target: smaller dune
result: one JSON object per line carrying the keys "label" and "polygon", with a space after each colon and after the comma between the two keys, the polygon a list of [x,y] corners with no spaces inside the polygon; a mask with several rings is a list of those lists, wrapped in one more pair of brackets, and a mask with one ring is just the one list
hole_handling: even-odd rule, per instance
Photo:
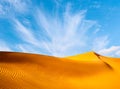
{"label": "smaller dune", "polygon": [[63,58],[59,58],[50,56],[34,54],[23,53],[13,52],[0,52],[0,89],[120,89],[120,84],[119,86],[120,78],[120,58],[115,58],[105,57],[98,54],[94,52],[88,52],[83,54],[79,54],[74,56],[71,56]]}

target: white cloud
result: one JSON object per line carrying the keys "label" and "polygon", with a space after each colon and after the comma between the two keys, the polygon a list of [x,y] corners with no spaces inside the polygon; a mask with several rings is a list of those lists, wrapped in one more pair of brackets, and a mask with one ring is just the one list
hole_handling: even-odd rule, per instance
{"label": "white cloud", "polygon": [[[41,49],[39,48],[43,49],[41,51],[43,50],[47,50],[49,52],[51,51],[49,50],[50,48],[48,48],[47,42],[45,42],[41,41],[41,37],[40,39],[38,35],[38,38],[35,34],[34,36],[34,29],[29,28],[27,27],[18,20],[17,19],[13,19],[14,23],[13,23],[15,28],[13,29],[17,32],[15,32],[18,37],[19,35],[19,38],[27,43],[26,45],[22,44],[24,45],[20,44],[17,45],[19,49],[23,52],[29,52],[33,51],[31,52],[37,53],[37,49]],[[32,47],[36,47],[36,49],[33,49]],[[40,33],[36,34],[39,35],[39,34]],[[36,52],[34,51],[36,50]],[[38,52],[40,53],[40,51]]]}
{"label": "white cloud", "polygon": [[120,57],[120,48],[115,54]]}
{"label": "white cloud", "polygon": [[23,51],[21,52],[33,53],[37,53],[37,50],[33,48],[33,45],[32,48],[29,44],[25,45],[27,44],[21,44],[17,45],[17,48],[19,48],[19,50]]}
{"label": "white cloud", "polygon": [[39,47],[37,47],[31,44],[27,44],[23,43],[24,44],[19,44],[16,46],[17,50],[18,48],[20,52],[30,53],[34,53],[47,55],[50,54],[48,55],[52,55],[51,52],[49,52],[46,48],[45,50],[43,46],[43,48]]}
{"label": "white cloud", "polygon": [[59,8],[60,4],[60,2],[63,0],[54,0],[54,2]]}
{"label": "white cloud", "polygon": [[0,16],[7,18],[6,17],[12,18],[10,17],[17,15],[15,14],[20,14],[20,13],[24,14],[29,11],[29,9],[31,5],[30,2],[31,4],[30,0],[0,0]]}
{"label": "white cloud", "polygon": [[109,41],[108,36],[99,36],[101,37],[96,37],[93,42],[93,48],[92,49],[97,52],[100,50],[105,48],[109,43]]}
{"label": "white cloud", "polygon": [[99,53],[103,55],[110,56],[119,56],[120,58],[120,46],[111,46],[110,48],[106,48],[102,49],[97,53]]}
{"label": "white cloud", "polygon": [[28,8],[27,6],[28,6],[30,1],[28,0],[4,0],[7,2],[12,6],[13,6],[13,8],[17,11],[21,12],[25,12]]}
{"label": "white cloud", "polygon": [[0,51],[12,51],[12,50],[4,41],[0,40]]}
{"label": "white cloud", "polygon": [[98,29],[96,29],[93,33],[95,34],[100,31],[99,27]]}
{"label": "white cloud", "polygon": [[100,8],[101,7],[101,3],[98,1],[93,1],[91,5],[90,4],[90,8]]}
{"label": "white cloud", "polygon": [[21,39],[25,40],[25,41],[30,43],[34,45],[38,45],[37,46],[39,45],[38,42],[38,41],[33,34],[33,32],[31,31],[32,30],[24,26],[21,22],[16,19],[12,20],[14,21],[14,24],[15,30],[17,34],[17,35],[21,37]]}
{"label": "white cloud", "polygon": [[[14,19],[12,18],[14,29],[16,36],[20,36],[18,37],[23,41],[19,44],[15,44],[17,45],[17,49],[23,52],[27,52],[40,53],[52,55],[57,56],[63,56],[74,55],[74,54],[83,52],[89,45],[93,43],[93,49],[97,51],[102,49],[105,48],[109,41],[107,36],[99,37],[92,39],[93,40],[95,41],[91,41],[90,42],[91,38],[87,35],[87,33],[91,28],[92,27],[97,24],[98,25],[96,21],[91,20],[87,20],[85,17],[87,10],[82,10],[78,12],[73,13],[71,9],[71,5],[69,2],[67,6],[66,5],[66,10],[63,11],[61,15],[61,17],[57,15],[58,13],[55,15],[51,15],[45,11],[40,9],[38,6],[38,8],[34,14],[35,20],[37,24],[37,25],[32,22],[31,22],[28,24],[33,23],[30,27],[26,26],[26,25],[16,18],[14,16]],[[22,10],[23,12],[26,7],[27,9],[26,4],[23,0],[16,0],[10,1],[12,0],[5,0],[7,1],[17,10],[21,12]],[[35,34],[34,28],[32,28],[33,25],[37,26],[37,34]],[[96,29],[96,30],[92,32],[93,34],[93,32],[97,33],[98,31],[98,29]],[[19,7],[15,6],[20,3],[18,6]],[[90,43],[88,45],[88,40]],[[41,32],[42,34],[42,35],[40,34]],[[58,11],[58,8],[57,9]]]}
{"label": "white cloud", "polygon": [[96,22],[91,20],[87,20],[85,19],[86,11],[87,10],[83,10],[77,13],[71,13],[71,4],[68,4],[66,7],[66,9],[64,13],[63,11],[63,16],[62,21],[58,16],[52,17],[48,16],[45,12],[39,9],[38,8],[37,13],[35,17],[37,22],[38,23],[40,27],[42,27],[47,34],[47,36],[52,40],[48,42],[46,42],[44,41],[45,44],[47,49],[55,56],[59,56],[72,55],[75,53],[73,52],[72,54],[71,50],[72,49],[73,49],[72,51],[78,51],[77,48],[81,49],[82,50],[85,45],[87,40],[86,41],[87,36],[86,34],[89,29],[96,24]]}
{"label": "white cloud", "polygon": [[93,30],[93,34],[97,34],[101,29],[101,25],[97,24],[96,26],[97,26],[95,30],[94,32]]}
{"label": "white cloud", "polygon": [[3,6],[0,4],[0,15],[4,15],[5,13]]}

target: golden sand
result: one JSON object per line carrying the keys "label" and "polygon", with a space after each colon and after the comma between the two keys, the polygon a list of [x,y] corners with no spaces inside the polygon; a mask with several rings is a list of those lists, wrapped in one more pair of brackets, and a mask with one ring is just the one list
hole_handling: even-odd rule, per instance
{"label": "golden sand", "polygon": [[95,53],[94,52],[90,52],[78,55],[63,58],[59,58],[50,56],[31,54],[24,53],[6,52],[0,52],[0,89],[120,89],[120,58],[111,58],[102,56]]}

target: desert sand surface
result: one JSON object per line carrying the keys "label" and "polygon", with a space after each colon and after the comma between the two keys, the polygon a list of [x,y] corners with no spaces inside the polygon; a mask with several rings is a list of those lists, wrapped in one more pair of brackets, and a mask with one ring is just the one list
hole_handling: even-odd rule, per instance
{"label": "desert sand surface", "polygon": [[59,58],[50,56],[34,54],[23,53],[13,52],[0,52],[0,89],[120,89],[120,58],[115,58],[105,57],[98,54],[94,52],[89,52],[82,54],[77,55],[63,58]]}

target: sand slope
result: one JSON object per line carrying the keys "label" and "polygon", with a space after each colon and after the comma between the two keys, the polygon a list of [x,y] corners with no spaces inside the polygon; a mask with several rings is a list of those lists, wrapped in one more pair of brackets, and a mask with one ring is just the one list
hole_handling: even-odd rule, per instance
{"label": "sand slope", "polygon": [[64,58],[60,58],[42,55],[29,54],[25,53],[4,52],[0,52],[0,89],[120,89],[120,83],[119,85],[120,79],[120,59],[118,58],[110,58],[102,56],[99,55],[93,52],[90,52],[74,56]]}

